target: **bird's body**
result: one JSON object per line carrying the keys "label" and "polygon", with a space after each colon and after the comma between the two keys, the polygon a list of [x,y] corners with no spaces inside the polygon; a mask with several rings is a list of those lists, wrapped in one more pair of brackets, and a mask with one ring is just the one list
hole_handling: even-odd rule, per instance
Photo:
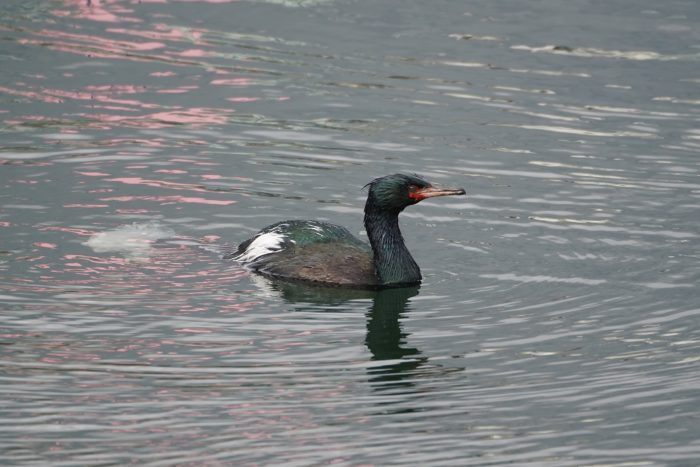
{"label": "bird's body", "polygon": [[231,257],[260,273],[268,276],[343,286],[349,286],[373,288],[378,285],[374,269],[372,250],[370,245],[356,238],[345,227],[318,221],[291,220],[277,223],[264,228],[254,237],[242,243]]}
{"label": "bird's body", "polygon": [[419,268],[406,247],[398,225],[398,215],[406,207],[428,197],[464,194],[464,189],[437,189],[419,177],[398,174],[379,178],[370,183],[364,222],[370,244],[359,240],[343,227],[325,222],[298,220],[283,221],[266,227],[253,237],[240,244],[236,251],[224,257],[234,259],[255,271],[271,277],[303,281],[332,286],[364,288],[370,289],[414,285],[420,283],[422,278]]}

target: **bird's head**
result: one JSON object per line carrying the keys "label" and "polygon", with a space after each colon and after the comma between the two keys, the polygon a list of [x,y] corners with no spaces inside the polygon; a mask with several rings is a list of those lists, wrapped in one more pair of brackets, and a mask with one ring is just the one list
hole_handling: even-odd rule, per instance
{"label": "bird's head", "polygon": [[416,175],[394,174],[375,179],[366,186],[369,186],[368,203],[381,210],[388,211],[399,212],[408,206],[415,204],[424,199],[433,197],[465,194],[464,188],[454,188],[438,187],[434,186],[422,178]]}

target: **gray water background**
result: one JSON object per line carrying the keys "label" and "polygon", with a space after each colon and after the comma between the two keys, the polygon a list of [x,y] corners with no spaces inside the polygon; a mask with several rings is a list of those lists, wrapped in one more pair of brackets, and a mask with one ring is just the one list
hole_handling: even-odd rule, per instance
{"label": "gray water background", "polygon": [[[0,395],[0,452],[4,465],[522,465],[545,466],[700,465],[699,209],[700,205],[700,3],[692,1],[582,2],[312,1],[11,1],[0,4]],[[345,292],[270,283],[220,259],[220,252],[272,222],[292,218],[321,219],[344,225],[362,237],[363,186],[374,177],[397,172],[419,173],[436,183],[466,187],[468,197],[427,200],[402,214],[402,232],[425,277],[422,287],[377,293]]]}

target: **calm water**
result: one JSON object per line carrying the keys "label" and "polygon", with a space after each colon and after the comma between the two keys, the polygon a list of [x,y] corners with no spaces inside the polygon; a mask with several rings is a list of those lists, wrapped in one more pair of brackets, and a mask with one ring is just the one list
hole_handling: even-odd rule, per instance
{"label": "calm water", "polygon": [[[572,466],[595,465],[698,465],[700,461],[700,228],[700,6],[697,2],[417,1],[289,1],[10,0],[0,4],[0,301],[3,317],[0,326],[0,450],[4,465],[493,465]],[[342,224],[362,236],[363,185],[374,177],[399,171],[421,173],[433,182],[466,187],[468,197],[423,202],[402,215],[403,233],[426,278],[420,288],[371,293],[317,289],[271,283],[219,259],[222,251],[266,225],[287,218],[316,218]]]}

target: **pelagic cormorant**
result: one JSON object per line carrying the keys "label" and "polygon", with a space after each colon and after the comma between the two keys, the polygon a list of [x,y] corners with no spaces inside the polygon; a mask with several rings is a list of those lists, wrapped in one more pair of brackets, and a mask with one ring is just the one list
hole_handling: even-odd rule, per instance
{"label": "pelagic cormorant", "polygon": [[398,217],[403,209],[424,199],[433,197],[465,194],[464,189],[435,187],[420,177],[401,174],[395,174],[377,178],[368,184],[369,190],[364,212],[364,224],[371,245],[356,238],[344,227],[320,221],[294,220],[283,221],[266,227],[253,237],[241,243],[235,252],[226,255],[224,259],[233,259],[264,275],[283,279],[304,281],[326,285],[374,289],[415,285],[422,280],[421,271],[407,248],[399,228]]}

